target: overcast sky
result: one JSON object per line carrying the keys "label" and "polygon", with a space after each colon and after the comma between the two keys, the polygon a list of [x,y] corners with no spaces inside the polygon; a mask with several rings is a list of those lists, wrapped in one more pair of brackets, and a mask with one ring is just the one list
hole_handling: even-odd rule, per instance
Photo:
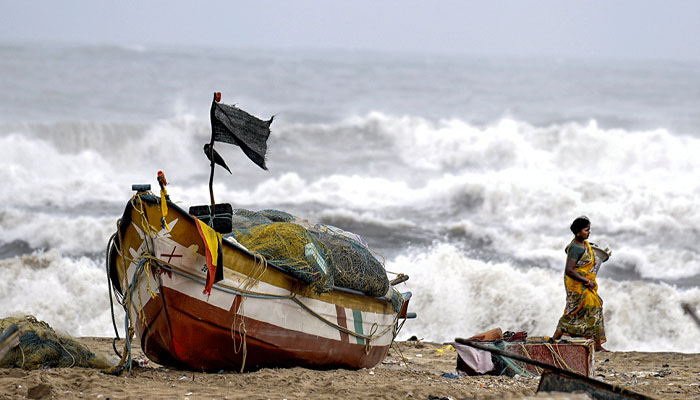
{"label": "overcast sky", "polygon": [[99,1],[95,0],[42,0],[22,1],[0,0],[0,42],[35,41],[55,41],[75,43],[141,45],[197,45],[297,49],[315,48],[488,55],[549,56],[596,58],[639,58],[700,60],[700,0],[624,0],[468,1],[298,0],[213,1],[143,0]]}

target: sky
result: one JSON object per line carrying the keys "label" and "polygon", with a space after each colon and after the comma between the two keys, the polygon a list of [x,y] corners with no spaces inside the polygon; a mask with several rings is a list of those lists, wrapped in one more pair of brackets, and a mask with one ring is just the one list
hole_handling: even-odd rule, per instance
{"label": "sky", "polygon": [[109,1],[85,0],[45,0],[23,1],[0,0],[0,43],[48,41],[94,44],[111,44],[135,46],[164,45],[197,45],[253,48],[358,50],[479,55],[543,56],[595,58],[700,60],[700,0],[586,0],[547,0],[537,1],[515,0],[465,1],[367,0],[340,1],[322,0],[189,1],[179,0],[131,0]]}

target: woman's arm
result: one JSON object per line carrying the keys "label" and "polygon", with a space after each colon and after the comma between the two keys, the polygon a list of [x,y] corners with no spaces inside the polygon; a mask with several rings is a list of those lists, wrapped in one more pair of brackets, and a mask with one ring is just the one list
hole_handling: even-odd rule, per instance
{"label": "woman's arm", "polygon": [[592,287],[593,285],[592,281],[584,277],[575,270],[575,266],[577,261],[575,259],[567,258],[565,272],[566,275],[576,280],[581,282],[588,287]]}

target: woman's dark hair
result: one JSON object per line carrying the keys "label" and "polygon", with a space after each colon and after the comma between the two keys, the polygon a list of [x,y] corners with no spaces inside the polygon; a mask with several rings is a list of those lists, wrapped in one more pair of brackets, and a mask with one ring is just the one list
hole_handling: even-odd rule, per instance
{"label": "woman's dark hair", "polygon": [[578,234],[579,232],[590,225],[590,220],[585,216],[581,216],[577,218],[576,218],[571,225],[570,228],[574,235]]}

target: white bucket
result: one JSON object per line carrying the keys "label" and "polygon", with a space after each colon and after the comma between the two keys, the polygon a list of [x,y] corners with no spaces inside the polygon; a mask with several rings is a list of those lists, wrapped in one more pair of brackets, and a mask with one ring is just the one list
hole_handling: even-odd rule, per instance
{"label": "white bucket", "polygon": [[595,264],[592,272],[597,273],[602,263],[608,260],[611,254],[611,250],[608,248],[603,249],[595,243],[589,243],[595,254],[596,258]]}

